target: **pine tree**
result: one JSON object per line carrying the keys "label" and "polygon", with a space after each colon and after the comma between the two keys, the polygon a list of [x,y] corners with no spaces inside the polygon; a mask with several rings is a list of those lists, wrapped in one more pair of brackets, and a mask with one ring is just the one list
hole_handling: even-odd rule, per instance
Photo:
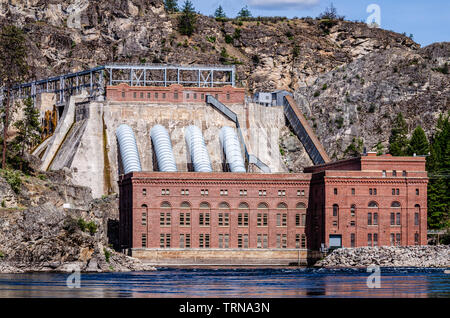
{"label": "pine tree", "polygon": [[170,13],[174,13],[179,11],[178,6],[177,0],[165,0],[164,2],[165,10]]}
{"label": "pine tree", "polygon": [[216,18],[221,19],[226,18],[226,15],[221,5],[219,5],[219,6],[216,10],[214,15],[215,17]]}
{"label": "pine tree", "polygon": [[394,126],[391,131],[391,135],[389,139],[389,153],[394,156],[403,156],[407,155],[408,144],[408,140],[407,136],[408,132],[408,128],[406,122],[403,117],[403,116],[400,112],[396,118],[394,122]]}
{"label": "pine tree", "polygon": [[427,170],[429,175],[428,196],[428,226],[433,229],[446,228],[450,227],[450,184],[449,180],[450,174],[450,115],[445,116],[441,115],[438,121],[435,134],[431,141],[430,148],[430,155],[427,159]]}
{"label": "pine tree", "polygon": [[3,109],[2,108],[3,134],[2,161],[2,168],[6,168],[7,147],[8,131],[10,124],[10,115],[12,110],[11,99],[12,88],[25,79],[29,69],[26,62],[27,54],[27,48],[24,34],[22,30],[12,25],[5,25],[0,32],[0,86],[3,86],[5,95]]}
{"label": "pine tree", "polygon": [[39,118],[39,112],[34,106],[33,100],[30,98],[24,99],[24,112],[23,119],[17,121],[13,124],[17,129],[17,133],[13,143],[18,145],[20,149],[20,155],[23,156],[25,151],[30,149],[40,141],[41,130]]}
{"label": "pine tree", "polygon": [[252,15],[248,9],[248,7],[246,6],[242,8],[239,12],[237,16],[237,18],[247,18],[252,16]]}
{"label": "pine tree", "polygon": [[426,135],[421,126],[417,126],[413,133],[408,146],[408,150],[407,154],[410,156],[415,155],[413,154],[420,155],[427,155],[429,152],[429,144]]}
{"label": "pine tree", "polygon": [[179,25],[178,23],[180,34],[190,36],[194,33],[195,29],[196,19],[196,15],[194,7],[191,1],[190,0],[186,0],[184,4],[182,9],[182,13],[179,18]]}

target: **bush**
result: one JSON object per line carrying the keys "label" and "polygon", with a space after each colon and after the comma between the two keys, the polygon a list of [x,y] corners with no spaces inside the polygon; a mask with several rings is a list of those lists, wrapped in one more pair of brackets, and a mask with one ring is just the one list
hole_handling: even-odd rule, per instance
{"label": "bush", "polygon": [[373,104],[371,104],[368,111],[370,113],[374,113],[375,111],[375,105]]}
{"label": "bush", "polygon": [[4,253],[0,251],[0,259],[4,258],[5,257]]}
{"label": "bush", "polygon": [[253,55],[252,58],[253,63],[256,65],[258,65],[260,62],[259,56],[257,55]]}
{"label": "bush", "polygon": [[341,117],[339,117],[339,118],[335,120],[335,124],[336,123],[338,129],[342,128],[343,126],[344,119]]}
{"label": "bush", "polygon": [[64,221],[63,229],[69,233],[70,234],[76,233],[75,232],[77,228],[77,224],[79,227],[79,225],[76,220],[70,217]]}
{"label": "bush", "polygon": [[227,34],[225,36],[225,41],[227,44],[231,44],[233,41],[233,37]]}
{"label": "bush", "polygon": [[216,42],[216,37],[214,36],[206,36],[206,40],[209,42],[214,43]]}
{"label": "bush", "polygon": [[104,253],[106,262],[109,263],[110,261],[111,252],[109,252],[105,247],[104,249]]}
{"label": "bush", "polygon": [[318,97],[320,94],[320,92],[318,91],[316,91],[313,96],[316,97]]}
{"label": "bush", "polygon": [[97,231],[97,226],[94,221],[86,222],[84,219],[80,218],[79,218],[77,222],[78,225],[81,231],[86,232],[86,231],[90,233],[92,235],[96,233]]}
{"label": "bush", "polygon": [[22,184],[21,174],[20,171],[12,170],[1,170],[1,174],[2,176],[5,180],[11,187],[13,191],[17,194],[19,193],[21,188]]}

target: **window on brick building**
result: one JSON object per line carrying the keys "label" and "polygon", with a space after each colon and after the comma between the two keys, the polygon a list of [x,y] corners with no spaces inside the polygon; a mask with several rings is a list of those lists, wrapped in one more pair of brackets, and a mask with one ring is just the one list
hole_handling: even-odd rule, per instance
{"label": "window on brick building", "polygon": [[210,213],[206,212],[200,212],[199,215],[199,225],[202,226],[209,226],[210,224]]}
{"label": "window on brick building", "polygon": [[396,213],[396,225],[401,225],[401,213]]}
{"label": "window on brick building", "polygon": [[352,188],[351,191],[352,195],[355,195],[355,188]]}
{"label": "window on brick building", "polygon": [[174,94],[174,99],[178,99],[178,91],[175,91]]}
{"label": "window on brick building", "polygon": [[151,97],[151,93],[147,93],[147,99],[150,99]]}
{"label": "window on brick building", "polygon": [[419,245],[419,233],[415,233],[414,236],[414,241],[415,245]]}
{"label": "window on brick building", "polygon": [[160,234],[160,248],[170,248],[171,238],[171,234]]}
{"label": "window on brick building", "polygon": [[258,192],[259,196],[266,196],[267,193],[266,190],[259,190]]}
{"label": "window on brick building", "polygon": [[356,227],[356,221],[351,221],[350,224],[350,226],[354,227],[355,225]]}
{"label": "window on brick building", "polygon": [[166,99],[166,93],[162,93],[162,99]]}
{"label": "window on brick building", "polygon": [[215,99],[219,100],[219,95],[217,94],[215,94]]}
{"label": "window on brick building", "polygon": [[390,245],[393,246],[395,245],[395,235],[396,234],[392,233],[390,235]]}
{"label": "window on brick building", "polygon": [[355,235],[356,234],[352,233],[350,235],[350,243],[351,247],[355,247]]}
{"label": "window on brick building", "polygon": [[301,248],[306,248],[307,243],[306,240],[306,234],[302,234],[301,237]]}
{"label": "window on brick building", "polygon": [[203,92],[201,95],[201,100],[205,100],[205,95]]}
{"label": "window on brick building", "polygon": [[229,226],[229,214],[228,212],[222,213],[224,212],[219,212],[218,215],[218,226]]}
{"label": "window on brick building", "polygon": [[122,98],[125,98],[125,93],[126,92],[122,91]]}
{"label": "window on brick building", "polygon": [[221,189],[220,192],[220,196],[227,196],[228,194],[228,190],[226,189]]}
{"label": "window on brick building", "polygon": [[393,226],[395,225],[395,213],[391,213],[390,216],[390,225]]}
{"label": "window on brick building", "polygon": [[414,190],[416,191],[416,195],[419,195],[420,191],[419,193],[419,189]]}
{"label": "window on brick building", "polygon": [[405,177],[407,176],[407,171],[403,170],[402,172],[402,176]]}
{"label": "window on brick building", "polygon": [[301,189],[299,190],[297,190],[297,196],[305,196],[305,190]]}
{"label": "window on brick building", "polygon": [[398,171],[394,170],[392,172],[393,177],[396,177],[397,176],[397,172]]}
{"label": "window on brick building", "polygon": [[201,196],[208,196],[208,189],[201,189]]}
{"label": "window on brick building", "polygon": [[133,92],[133,98],[136,99],[137,97],[137,93],[135,92]]}
{"label": "window on brick building", "polygon": [[147,190],[146,189],[142,189],[142,195],[145,196],[147,195]]}
{"label": "window on brick building", "polygon": [[219,248],[229,248],[229,234],[219,234]]}
{"label": "window on brick building", "polygon": [[180,212],[180,226],[190,226],[191,216],[190,212]]}
{"label": "window on brick building", "polygon": [[356,211],[356,206],[357,205],[353,204],[350,209],[351,215],[353,217],[355,217]]}
{"label": "window on brick building", "polygon": [[181,189],[181,194],[182,196],[186,196],[189,195],[189,189]]}
{"label": "window on brick building", "polygon": [[369,195],[377,195],[377,189],[375,188],[370,188],[369,191]]}
{"label": "window on brick building", "polygon": [[339,206],[336,204],[334,204],[333,207],[333,217],[338,217],[339,213]]}
{"label": "window on brick building", "polygon": [[160,226],[170,226],[171,222],[171,213],[169,212],[161,212],[160,215]]}
{"label": "window on brick building", "polygon": [[227,93],[226,96],[226,98],[229,102],[230,98],[230,93]]}
{"label": "window on brick building", "polygon": [[140,99],[143,99],[144,98],[144,94],[142,91],[140,94]]}
{"label": "window on brick building", "polygon": [[142,225],[146,225],[147,223],[147,213],[145,212],[142,213],[141,223]]}
{"label": "window on brick building", "polygon": [[170,190],[168,189],[162,189],[161,191],[161,195],[166,196],[170,195]]}
{"label": "window on brick building", "polygon": [[338,194],[338,189],[336,188],[335,187],[333,191],[335,196],[336,195]]}
{"label": "window on brick building", "polygon": [[199,247],[202,248],[209,248],[210,246],[210,234],[199,234]]}
{"label": "window on brick building", "polygon": [[368,235],[367,243],[368,241],[368,246],[372,246],[372,235],[370,232]]}
{"label": "window on brick building", "polygon": [[420,206],[421,205],[417,204],[415,206],[415,225],[419,225],[420,221]]}
{"label": "window on brick building", "polygon": [[375,233],[373,235],[373,246],[378,246],[378,235],[379,234]]}
{"label": "window on brick building", "polygon": [[278,190],[278,196],[286,196],[286,191],[284,190]]}
{"label": "window on brick building", "polygon": [[333,226],[336,227],[338,226],[338,222],[337,221],[333,221]]}
{"label": "window on brick building", "polygon": [[375,212],[373,215],[373,225],[378,225],[378,213]]}
{"label": "window on brick building", "polygon": [[186,244],[185,241],[185,234],[180,234],[179,245],[180,248],[185,248]]}
{"label": "window on brick building", "polygon": [[372,225],[372,213],[369,212],[368,215],[367,223],[368,225]]}
{"label": "window on brick building", "polygon": [[241,196],[247,196],[247,190],[246,189],[242,189],[239,191],[240,195]]}
{"label": "window on brick building", "polygon": [[400,233],[396,233],[396,244],[397,246],[401,246],[401,235]]}
{"label": "window on brick building", "polygon": [[155,99],[158,99],[159,94],[156,92],[154,93]]}
{"label": "window on brick building", "polygon": [[247,213],[238,213],[238,226],[248,226],[248,222],[249,218],[248,219],[249,214]]}
{"label": "window on brick building", "polygon": [[386,170],[383,170],[382,173],[382,177],[386,177]]}
{"label": "window on brick building", "polygon": [[143,233],[141,237],[142,248],[146,248],[147,246],[147,234]]}

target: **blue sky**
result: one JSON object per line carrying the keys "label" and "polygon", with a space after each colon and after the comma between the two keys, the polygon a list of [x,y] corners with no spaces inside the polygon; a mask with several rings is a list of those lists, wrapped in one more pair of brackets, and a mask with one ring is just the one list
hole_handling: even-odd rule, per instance
{"label": "blue sky", "polygon": [[[228,17],[235,17],[241,8],[247,5],[253,16],[285,16],[289,18],[310,16],[314,18],[332,3],[337,9],[339,14],[345,16],[347,20],[361,20],[366,21],[370,14],[365,11],[370,4],[376,4],[380,7],[381,28],[401,33],[412,34],[414,40],[423,46],[436,42],[450,41],[450,1],[446,0],[324,0],[191,0],[196,10],[206,15],[212,15],[217,7],[221,4]],[[180,7],[185,0],[178,0]]]}

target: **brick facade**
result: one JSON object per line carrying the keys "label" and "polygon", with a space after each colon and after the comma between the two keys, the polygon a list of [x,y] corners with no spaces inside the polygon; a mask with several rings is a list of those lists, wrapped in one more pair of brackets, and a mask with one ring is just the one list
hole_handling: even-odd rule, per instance
{"label": "brick facade", "polygon": [[115,101],[134,102],[161,103],[170,103],[174,104],[181,103],[203,103],[206,99],[206,95],[211,95],[224,104],[244,104],[245,96],[245,88],[238,88],[228,85],[220,87],[187,87],[177,84],[173,84],[167,87],[153,86],[132,86],[122,83],[122,84],[106,87],[106,96],[107,100]]}
{"label": "brick facade", "polygon": [[[426,245],[427,213],[427,175],[425,169],[425,159],[420,157],[393,157],[370,154],[363,157],[306,168],[304,173],[292,174],[212,173],[180,172],[176,173],[150,172],[131,173],[120,177],[120,236],[122,248],[140,249],[187,249],[296,249],[319,250],[323,243],[326,248],[337,239],[343,247],[377,245],[391,245],[392,234],[394,238],[393,244],[406,245]],[[394,218],[391,226],[391,214]]]}

